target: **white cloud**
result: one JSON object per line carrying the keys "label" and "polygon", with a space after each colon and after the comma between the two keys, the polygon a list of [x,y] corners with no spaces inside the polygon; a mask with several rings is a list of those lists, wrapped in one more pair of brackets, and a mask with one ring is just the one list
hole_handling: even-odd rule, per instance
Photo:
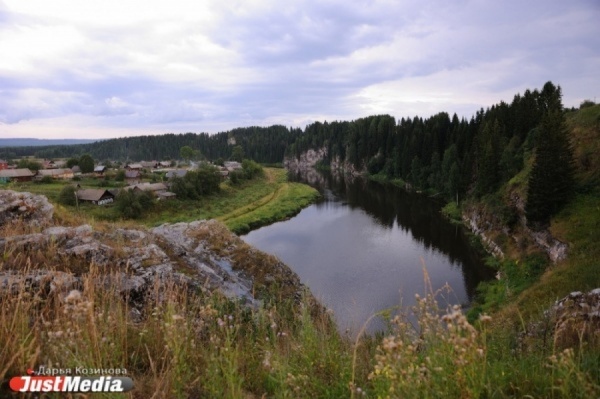
{"label": "white cloud", "polygon": [[[281,2],[273,0],[140,1],[4,0],[0,9],[0,119],[4,134],[49,134],[49,124],[64,123],[63,133],[78,130],[82,122],[96,124],[98,134],[106,135],[113,129],[120,134],[126,129],[134,134],[170,131],[218,131],[240,126],[276,123],[297,126],[320,119],[352,119],[383,111],[399,117],[414,114],[427,115],[441,111],[454,112],[467,116],[502,99],[509,102],[517,91],[538,87],[549,79],[562,86],[566,102],[600,96],[600,83],[596,77],[599,65],[600,7],[591,0],[569,2],[537,0],[530,2],[445,1],[389,0],[349,2],[334,0]],[[39,117],[42,130],[25,133],[26,128],[33,129]]]}
{"label": "white cloud", "polygon": [[364,88],[354,95],[358,102],[358,107],[368,114],[379,114],[388,113],[398,117],[429,116],[444,111],[468,118],[483,105],[489,106],[503,100],[510,103],[514,95],[519,92],[523,92],[527,87],[512,85],[502,90],[491,91],[490,88],[496,86],[507,78],[509,71],[518,70],[521,60],[515,58],[502,60],[492,63],[483,63],[468,67],[449,70],[444,70],[425,76],[417,76],[378,83]]}

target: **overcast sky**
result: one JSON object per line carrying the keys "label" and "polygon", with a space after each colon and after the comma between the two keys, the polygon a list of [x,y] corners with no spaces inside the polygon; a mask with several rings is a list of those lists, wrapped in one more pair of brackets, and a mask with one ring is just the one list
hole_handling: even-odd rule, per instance
{"label": "overcast sky", "polygon": [[388,113],[398,118],[417,115],[425,117],[443,111],[470,118],[477,110],[503,100],[509,102],[517,92],[541,87],[548,79],[562,87],[565,106],[578,106],[583,99],[600,100],[600,0],[473,0],[384,0],[378,1],[276,0],[0,0],[0,137],[71,138],[103,138],[145,134],[222,131],[244,126],[281,124],[301,128],[314,121],[350,120],[374,114]]}

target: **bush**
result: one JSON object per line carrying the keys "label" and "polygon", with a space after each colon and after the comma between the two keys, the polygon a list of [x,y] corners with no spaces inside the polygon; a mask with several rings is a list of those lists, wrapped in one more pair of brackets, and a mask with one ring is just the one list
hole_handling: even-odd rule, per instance
{"label": "bush", "polygon": [[441,211],[443,215],[451,221],[454,222],[458,223],[462,223],[462,213],[456,202],[449,202],[448,204],[443,207]]}
{"label": "bush", "polygon": [[580,109],[594,106],[595,105],[596,105],[594,101],[587,99],[580,103]]}
{"label": "bush", "polygon": [[77,187],[70,185],[66,185],[60,192],[58,198],[58,202],[64,205],[67,205],[72,206],[76,205],[76,197],[75,199]]}
{"label": "bush", "polygon": [[54,179],[50,176],[43,176],[38,182],[38,183],[45,184],[49,184],[54,182]]}
{"label": "bush", "polygon": [[242,163],[242,168],[247,179],[251,179],[258,176],[263,176],[264,172],[263,168],[259,164],[254,161],[248,159],[244,159]]}
{"label": "bush", "polygon": [[245,179],[245,175],[243,171],[239,171],[235,170],[229,173],[229,178],[231,183],[235,185],[237,185],[241,183],[241,180]]}
{"label": "bush", "polygon": [[215,192],[219,191],[220,177],[216,168],[211,166],[206,165],[195,171],[190,171],[182,178],[172,178],[171,189],[180,199],[197,199],[202,196],[211,194]]}
{"label": "bush", "polygon": [[43,169],[42,165],[38,162],[27,159],[21,159],[17,164],[17,168],[26,168],[31,170],[32,171],[37,171],[41,169]]}
{"label": "bush", "polygon": [[152,193],[147,191],[121,190],[116,199],[116,208],[122,217],[128,219],[136,219],[142,216],[144,212],[151,208],[153,204],[153,199],[154,197]]}
{"label": "bush", "polygon": [[120,170],[116,173],[115,180],[116,181],[117,181],[121,182],[125,180],[126,175],[124,170]]}

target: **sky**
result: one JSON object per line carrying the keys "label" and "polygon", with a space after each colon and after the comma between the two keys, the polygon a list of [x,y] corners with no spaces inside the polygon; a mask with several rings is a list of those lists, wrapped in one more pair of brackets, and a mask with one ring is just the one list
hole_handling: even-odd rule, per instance
{"label": "sky", "polygon": [[475,112],[530,89],[540,88],[549,80],[562,87],[564,106],[578,106],[585,99],[600,101],[600,0],[455,0],[166,0],[0,0],[0,137],[65,138],[95,139],[149,134],[226,131],[237,127],[281,125],[303,128],[314,121],[352,120],[374,114],[389,114],[397,118],[418,116],[427,117],[443,111],[469,119]]}

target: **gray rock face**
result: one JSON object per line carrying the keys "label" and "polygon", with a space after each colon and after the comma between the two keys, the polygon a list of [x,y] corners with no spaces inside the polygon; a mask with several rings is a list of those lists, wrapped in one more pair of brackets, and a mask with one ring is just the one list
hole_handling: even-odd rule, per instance
{"label": "gray rock face", "polygon": [[[322,161],[327,155],[327,147],[323,147],[319,149],[310,149],[303,153],[297,158],[293,157],[285,158],[283,163],[285,168],[293,172],[308,172],[313,171],[318,162]],[[330,163],[331,170],[346,174],[352,176],[358,176],[365,173],[367,170],[359,170],[355,168],[353,164],[340,159],[339,157],[334,157]]]}
{"label": "gray rock face", "polygon": [[52,218],[54,207],[50,204],[45,196],[36,195],[26,192],[17,192],[9,190],[0,190],[0,226],[15,220],[22,220],[33,225],[40,226],[48,224]]}
{"label": "gray rock face", "polygon": [[[128,299],[134,308],[143,309],[146,299],[157,292],[156,287],[167,281],[188,287],[191,291],[208,293],[218,291],[230,298],[242,301],[252,306],[260,301],[253,293],[270,284],[286,287],[293,297],[300,297],[304,289],[297,276],[283,263],[249,246],[218,222],[202,220],[189,223],[165,224],[150,230],[132,229],[94,230],[89,224],[75,227],[55,226],[48,227],[39,233],[0,237],[0,253],[10,253],[11,257],[4,263],[4,270],[0,272],[0,290],[12,290],[21,285],[46,291],[79,289],[83,283],[82,276],[92,266],[98,270],[98,285],[102,288],[115,290]],[[3,196],[10,199],[10,205],[4,207],[10,211],[22,201],[36,204],[48,214],[47,201],[12,194]],[[45,257],[41,263],[59,265],[60,271],[34,267],[31,271],[23,272],[23,260],[30,256]],[[48,218],[36,216],[32,220],[47,223]]]}
{"label": "gray rock face", "polygon": [[467,225],[472,232],[480,237],[487,251],[497,258],[503,259],[505,255],[501,248],[491,239],[488,236],[487,231],[491,229],[491,226],[486,226],[480,213],[475,210],[470,210],[463,215],[463,220]]}
{"label": "gray rock face", "polygon": [[574,291],[556,302],[549,309],[545,311],[542,320],[530,323],[526,327],[519,335],[516,347],[521,351],[528,351],[532,345],[539,345],[539,338],[543,336],[543,341],[550,352],[568,348],[580,348],[584,345],[596,346],[600,344],[600,287],[587,292]]}
{"label": "gray rock face", "polygon": [[533,231],[528,229],[530,236],[534,239],[535,243],[547,253],[552,262],[556,263],[561,260],[566,259],[568,250],[568,245],[553,237],[548,230],[538,231]]}
{"label": "gray rock face", "polygon": [[487,251],[497,258],[504,258],[504,254],[502,248],[493,241],[490,237],[495,232],[502,232],[513,239],[518,244],[522,241],[529,240],[546,253],[550,260],[555,263],[566,258],[568,254],[568,245],[552,236],[552,234],[546,229],[539,231],[531,230],[527,225],[527,221],[524,214],[524,203],[516,193],[512,193],[510,199],[513,205],[518,210],[520,227],[519,234],[511,234],[508,228],[501,223],[495,215],[485,214],[479,209],[476,206],[466,210],[463,215],[463,220],[473,233],[479,236],[485,246]]}
{"label": "gray rock face", "polygon": [[577,347],[581,345],[581,341],[587,342],[600,343],[600,287],[586,293],[578,292],[572,292],[564,298],[556,302],[549,312],[554,327],[555,339],[556,343],[562,347]]}
{"label": "gray rock face", "polygon": [[325,147],[316,150],[310,149],[304,153],[300,154],[299,158],[284,158],[284,164],[285,168],[294,171],[301,171],[314,168],[318,162],[322,160],[326,157],[327,153],[327,149]]}

